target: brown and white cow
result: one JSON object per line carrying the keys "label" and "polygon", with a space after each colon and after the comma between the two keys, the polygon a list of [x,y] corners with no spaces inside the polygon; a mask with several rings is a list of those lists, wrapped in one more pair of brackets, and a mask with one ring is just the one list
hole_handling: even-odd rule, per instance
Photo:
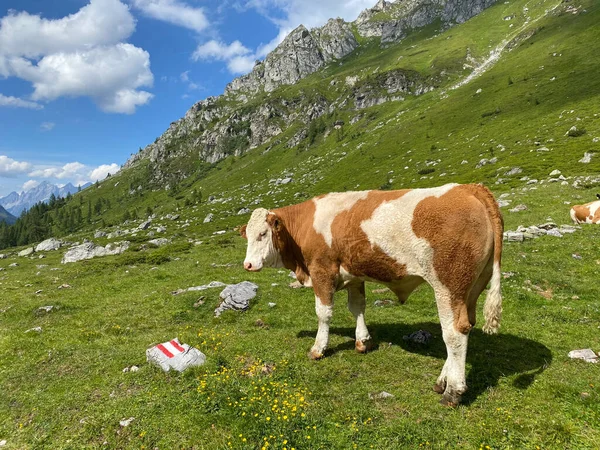
{"label": "brown and white cow", "polygon": [[365,323],[365,280],[387,285],[403,304],[415,288],[425,281],[433,287],[448,356],[434,388],[442,397],[442,404],[456,405],[467,388],[465,380],[465,365],[468,335],[475,323],[476,301],[491,279],[491,284],[484,307],[485,324],[482,330],[490,334],[497,332],[501,316],[500,271],[503,230],[503,219],[493,195],[482,185],[448,185],[426,189],[330,193],[299,204],[271,210],[261,208],[254,210],[247,225],[240,232],[248,241],[244,268],[249,271],[259,271],[264,267],[284,267],[293,271],[301,283],[314,289],[318,322],[316,339],[309,356],[314,359],[321,358],[328,344],[329,322],[332,315],[334,292],[343,289],[348,290],[348,307],[356,319],[356,351],[365,352],[369,347],[371,338]]}
{"label": "brown and white cow", "polygon": [[600,194],[596,194],[599,200],[582,205],[575,205],[571,208],[570,213],[571,218],[575,224],[582,223],[587,223],[596,224],[600,223]]}

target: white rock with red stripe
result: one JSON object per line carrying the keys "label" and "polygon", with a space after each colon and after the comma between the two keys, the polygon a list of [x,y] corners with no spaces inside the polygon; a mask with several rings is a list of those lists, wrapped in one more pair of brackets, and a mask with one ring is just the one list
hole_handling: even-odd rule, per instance
{"label": "white rock with red stripe", "polygon": [[190,367],[203,365],[206,359],[205,355],[197,349],[181,343],[177,338],[165,342],[146,350],[147,361],[155,365],[168,372],[171,369],[181,372]]}

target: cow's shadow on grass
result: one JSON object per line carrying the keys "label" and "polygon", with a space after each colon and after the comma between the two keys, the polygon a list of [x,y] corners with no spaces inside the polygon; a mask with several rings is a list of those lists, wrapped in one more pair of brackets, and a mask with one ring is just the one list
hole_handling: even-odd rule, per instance
{"label": "cow's shadow on grass", "polygon": [[[470,404],[482,393],[490,387],[496,386],[501,378],[517,375],[512,382],[513,386],[519,389],[525,389],[532,384],[536,376],[548,367],[552,360],[551,351],[543,344],[523,337],[502,333],[495,335],[487,335],[477,328],[470,333],[467,357],[467,383],[469,390],[463,395],[462,404]],[[440,324],[433,322],[421,323],[370,323],[368,327],[374,342],[373,351],[390,344],[399,346],[406,351],[440,359],[439,371],[441,371],[446,355],[446,348],[442,336]],[[331,328],[330,333],[352,338],[353,339],[328,349],[325,354],[326,357],[341,351],[354,350],[354,328]],[[418,330],[427,330],[433,335],[428,344],[415,344],[403,338]],[[298,332],[298,337],[315,337],[316,331],[302,331]]]}

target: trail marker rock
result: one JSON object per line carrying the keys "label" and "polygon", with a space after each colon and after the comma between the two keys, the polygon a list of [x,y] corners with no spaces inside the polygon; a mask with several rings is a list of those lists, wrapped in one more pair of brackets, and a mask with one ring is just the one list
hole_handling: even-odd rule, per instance
{"label": "trail marker rock", "polygon": [[177,338],[172,340],[155,346],[146,350],[147,361],[159,367],[164,371],[167,372],[171,369],[181,372],[190,367],[203,365],[206,360],[206,356],[197,349],[185,344],[181,344]]}

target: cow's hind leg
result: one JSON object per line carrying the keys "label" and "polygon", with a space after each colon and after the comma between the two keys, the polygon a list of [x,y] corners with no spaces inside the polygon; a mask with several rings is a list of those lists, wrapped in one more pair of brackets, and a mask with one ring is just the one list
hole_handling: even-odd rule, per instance
{"label": "cow's hind leg", "polygon": [[462,301],[453,303],[451,295],[444,290],[436,291],[436,297],[443,337],[447,350],[447,357],[441,373],[434,388],[436,392],[443,394],[441,403],[450,406],[456,406],[460,403],[462,394],[467,390],[465,374],[466,357],[469,331],[471,327],[466,302]]}
{"label": "cow's hind leg", "polygon": [[366,326],[364,315],[365,311],[365,286],[363,282],[359,284],[352,284],[347,288],[348,294],[348,307],[350,311],[354,316],[356,320],[356,338],[355,347],[358,352],[363,353],[371,349],[371,337]]}

